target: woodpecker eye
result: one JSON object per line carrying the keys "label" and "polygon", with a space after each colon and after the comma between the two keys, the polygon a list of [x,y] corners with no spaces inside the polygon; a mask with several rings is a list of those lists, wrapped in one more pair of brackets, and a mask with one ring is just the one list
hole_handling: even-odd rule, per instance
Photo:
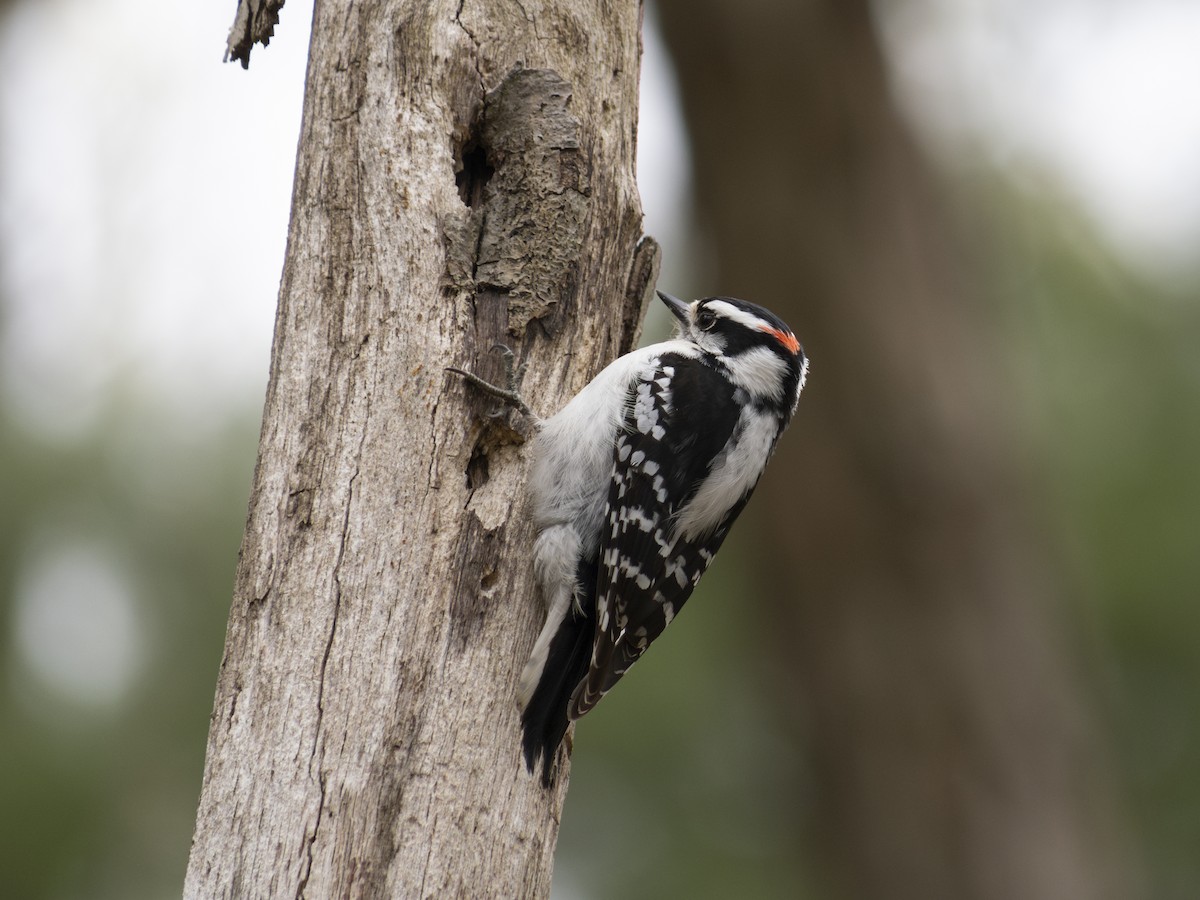
{"label": "woodpecker eye", "polygon": [[716,323],[717,318],[715,314],[707,310],[700,311],[696,318],[697,325],[704,331],[709,331]]}

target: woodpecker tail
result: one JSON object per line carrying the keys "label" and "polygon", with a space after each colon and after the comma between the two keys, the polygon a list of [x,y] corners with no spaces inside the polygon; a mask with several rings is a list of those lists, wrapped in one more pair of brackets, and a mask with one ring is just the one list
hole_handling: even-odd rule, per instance
{"label": "woodpecker tail", "polygon": [[523,747],[526,764],[531,774],[535,774],[538,757],[542,759],[542,782],[547,787],[551,786],[556,753],[569,725],[568,708],[572,694],[587,674],[591,660],[595,629],[595,567],[581,564],[579,570],[583,614],[577,611],[570,599],[559,598],[552,606],[545,625],[522,676],[519,699],[522,705]]}

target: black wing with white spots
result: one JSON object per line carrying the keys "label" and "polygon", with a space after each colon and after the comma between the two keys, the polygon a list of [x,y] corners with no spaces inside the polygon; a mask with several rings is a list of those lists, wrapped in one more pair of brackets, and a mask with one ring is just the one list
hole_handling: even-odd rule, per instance
{"label": "black wing with white spots", "polygon": [[[714,462],[740,425],[741,408],[729,379],[696,358],[667,353],[655,358],[631,388],[625,407],[625,419],[614,448],[614,462],[598,563],[596,632],[588,674],[572,695],[570,717],[576,719],[587,713],[624,674],[681,609],[748,498],[749,492],[721,518],[709,534],[695,535],[692,542],[675,533],[675,521],[695,495]],[[691,421],[679,421],[680,409],[690,410]]]}

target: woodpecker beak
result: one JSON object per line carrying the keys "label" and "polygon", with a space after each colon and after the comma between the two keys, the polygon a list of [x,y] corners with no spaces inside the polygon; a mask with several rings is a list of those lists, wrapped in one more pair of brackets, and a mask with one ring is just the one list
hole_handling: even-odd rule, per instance
{"label": "woodpecker beak", "polygon": [[690,321],[690,305],[687,303],[662,291],[656,291],[658,296],[671,312],[686,329]]}

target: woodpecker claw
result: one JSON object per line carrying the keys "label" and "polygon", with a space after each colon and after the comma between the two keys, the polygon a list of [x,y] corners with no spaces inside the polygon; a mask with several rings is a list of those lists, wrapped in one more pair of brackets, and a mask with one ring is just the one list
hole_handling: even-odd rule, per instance
{"label": "woodpecker claw", "polygon": [[473,386],[515,408],[527,417],[535,418],[534,414],[519,394],[519,387],[526,369],[526,364],[514,365],[515,355],[511,349],[503,344],[496,344],[490,349],[494,351],[499,350],[502,354],[504,361],[507,387],[503,388],[486,381],[474,374],[455,367],[445,367],[445,371],[454,373],[462,377]]}
{"label": "woodpecker claw", "polygon": [[523,362],[515,366],[515,355],[511,348],[504,344],[498,343],[490,347],[490,352],[499,351],[502,355],[506,376],[507,387],[510,392],[517,394],[528,364]]}

